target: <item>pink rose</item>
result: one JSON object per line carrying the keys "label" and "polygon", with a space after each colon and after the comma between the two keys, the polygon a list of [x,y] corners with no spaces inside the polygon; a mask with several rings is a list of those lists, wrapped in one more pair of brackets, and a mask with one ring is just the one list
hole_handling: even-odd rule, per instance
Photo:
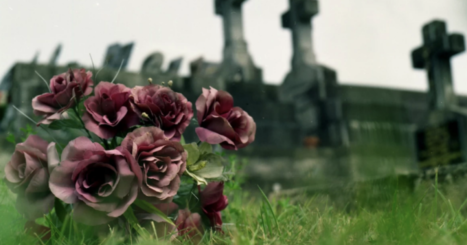
{"label": "pink rose", "polygon": [[74,69],[72,72],[71,68],[68,72],[54,76],[50,81],[50,92],[35,97],[32,101],[32,106],[36,115],[43,116],[43,119],[37,124],[50,124],[52,121],[60,119],[60,115],[68,109],[74,106],[82,97],[90,94],[92,90],[93,81],[91,80],[92,74],[90,71],[86,72],[85,69]]}
{"label": "pink rose", "polygon": [[173,140],[180,141],[182,135],[193,116],[192,103],[187,100],[182,94],[174,92],[171,88],[155,85],[149,85],[144,87],[138,86],[132,89],[132,93],[134,106],[134,110],[138,113],[140,117],[146,124],[155,126],[161,128],[164,132],[166,137]]}
{"label": "pink rose", "polygon": [[201,204],[203,211],[209,219],[211,223],[212,227],[213,227],[218,231],[222,231],[222,221],[220,212],[226,208],[228,204],[227,196],[223,195],[224,183],[222,182],[210,182],[205,188],[204,190],[200,191],[200,198]]}
{"label": "pink rose", "polygon": [[200,242],[204,232],[204,229],[202,224],[201,217],[198,213],[192,213],[187,209],[179,210],[177,218],[175,224],[177,227],[179,236],[187,236],[187,238],[191,240],[194,244],[198,244]]}
{"label": "pink rose", "polygon": [[143,176],[141,191],[142,197],[151,202],[156,203],[174,196],[178,191],[180,184],[180,175],[186,170],[186,163],[187,153],[179,142],[172,141],[165,137],[164,133],[161,129],[154,127],[143,127],[137,129],[126,136],[121,144],[122,148],[128,150],[136,160],[142,172]]}
{"label": "pink rose", "polygon": [[73,218],[78,222],[90,225],[99,225],[107,223],[113,219],[122,215],[137,197],[138,189],[141,177],[141,172],[135,161],[128,151],[123,149],[113,150],[105,150],[100,144],[91,142],[87,137],[79,137],[68,144],[63,151],[61,164],[54,169],[51,174],[49,184],[51,190],[54,195],[66,203],[74,204]]}
{"label": "pink rose", "polygon": [[94,88],[95,95],[87,99],[84,103],[86,110],[85,114],[83,116],[83,120],[87,129],[103,139],[109,139],[117,135],[118,132],[125,131],[139,123],[138,117],[131,108],[129,99],[131,94],[131,90],[122,84],[114,84],[107,82],[101,82]]}
{"label": "pink rose", "polygon": [[201,142],[206,142],[210,144],[220,144],[223,148],[231,150],[234,149],[242,148],[253,142],[255,138],[256,129],[256,125],[253,119],[249,114],[238,107],[233,107],[233,99],[231,95],[224,91],[219,91],[211,87],[209,90],[203,88],[203,92],[196,102],[197,118],[199,125],[195,130]]}
{"label": "pink rose", "polygon": [[55,148],[55,143],[49,143],[35,135],[30,135],[25,142],[17,144],[15,150],[11,159],[5,167],[5,173],[6,183],[13,192],[18,193],[16,207],[21,214],[25,215],[27,219],[35,219],[41,217],[49,212],[53,208],[55,197],[51,192],[48,185],[49,175],[49,170],[59,163],[58,154]]}

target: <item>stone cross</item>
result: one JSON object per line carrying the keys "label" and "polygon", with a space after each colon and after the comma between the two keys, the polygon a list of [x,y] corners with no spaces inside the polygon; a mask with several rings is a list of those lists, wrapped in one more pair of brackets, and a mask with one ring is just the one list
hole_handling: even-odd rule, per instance
{"label": "stone cross", "polygon": [[244,38],[243,31],[242,8],[242,4],[247,0],[215,0],[215,13],[223,18],[224,41],[223,62],[226,75],[231,81],[235,77],[242,76],[241,80],[247,81],[254,80],[258,80],[257,71],[249,54],[247,48],[247,44]]}
{"label": "stone cross", "polygon": [[52,66],[56,66],[57,62],[58,59],[61,52],[62,47],[61,44],[59,44],[54,51],[54,52],[51,57],[48,65]]}
{"label": "stone cross", "polygon": [[112,45],[108,47],[107,52],[104,59],[104,67],[119,69],[120,65],[122,68],[120,69],[124,70],[126,67],[130,58],[132,50],[134,43],[130,43],[126,45],[121,45],[117,43]]}
{"label": "stone cross", "polygon": [[430,105],[432,109],[439,110],[447,109],[457,104],[457,99],[453,87],[450,60],[451,57],[464,51],[465,49],[464,37],[460,34],[448,34],[445,22],[436,20],[425,25],[422,30],[423,36],[423,45],[420,47],[412,51],[412,63],[414,68],[419,69],[424,69],[427,71],[429,82],[429,93]]}
{"label": "stone cross", "polygon": [[290,29],[292,34],[293,51],[292,68],[299,67],[305,65],[316,65],[317,61],[313,50],[312,35],[312,27],[311,20],[319,11],[318,0],[289,0],[290,9],[282,15],[282,27],[285,28]]}

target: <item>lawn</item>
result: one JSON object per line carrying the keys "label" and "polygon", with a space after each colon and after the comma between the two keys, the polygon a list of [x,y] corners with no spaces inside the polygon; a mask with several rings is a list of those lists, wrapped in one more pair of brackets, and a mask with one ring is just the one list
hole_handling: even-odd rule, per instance
{"label": "lawn", "polygon": [[[465,185],[467,181],[461,179],[454,183],[439,183],[435,180],[422,181],[414,191],[391,184],[364,184],[336,191],[347,198],[337,198],[333,195],[307,193],[290,196],[271,196],[267,198],[259,191],[242,191],[236,183],[226,185],[226,191],[229,197],[229,206],[223,213],[224,235],[205,233],[202,239],[202,244],[409,244],[467,244],[467,239]],[[174,240],[170,243],[164,238],[157,238],[149,228],[143,235],[128,234],[124,235],[116,231],[110,231],[98,237],[70,222],[70,228],[52,229],[50,240],[42,242],[39,238],[27,234],[22,230],[25,222],[16,212],[14,206],[14,196],[2,182],[0,186],[0,244],[126,244],[192,244],[185,240]]]}

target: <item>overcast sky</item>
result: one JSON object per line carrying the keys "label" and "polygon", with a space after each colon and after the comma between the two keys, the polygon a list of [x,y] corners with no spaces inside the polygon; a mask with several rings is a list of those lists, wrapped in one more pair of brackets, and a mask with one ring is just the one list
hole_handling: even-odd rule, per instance
{"label": "overcast sky", "polygon": [[[223,43],[221,19],[214,14],[213,0],[46,0],[0,0],[0,77],[17,61],[31,61],[36,51],[40,52],[39,62],[47,62],[58,43],[64,44],[58,64],[76,61],[86,66],[91,66],[90,52],[96,64],[101,65],[108,45],[117,42],[126,43],[135,40],[135,46],[129,62],[129,70],[139,71],[144,58],[152,52],[160,51],[165,54],[165,67],[169,60],[180,56],[184,57],[183,73],[188,74],[188,63],[201,56],[210,61],[220,61]],[[356,84],[422,90],[427,88],[425,72],[412,70],[409,52],[422,43],[421,32],[422,25],[435,18],[447,20],[449,32],[467,33],[467,0],[320,0],[320,14],[313,21],[313,35],[318,61],[337,70],[340,82],[346,84]],[[245,34],[250,51],[257,66],[262,67],[265,79],[269,83],[281,83],[290,66],[292,49],[290,31],[281,28],[280,15],[288,9],[288,0],[248,0],[243,5]],[[461,54],[452,59],[455,87],[457,92],[467,94],[467,54]]]}

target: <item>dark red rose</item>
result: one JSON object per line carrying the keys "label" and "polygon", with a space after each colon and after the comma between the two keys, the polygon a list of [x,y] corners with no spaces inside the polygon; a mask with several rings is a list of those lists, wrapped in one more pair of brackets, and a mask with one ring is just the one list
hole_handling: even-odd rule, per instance
{"label": "dark red rose", "polygon": [[54,195],[66,203],[73,204],[73,218],[78,222],[90,225],[99,225],[107,223],[123,214],[136,198],[138,193],[138,189],[141,179],[141,172],[136,162],[127,150],[122,149],[110,150],[106,151],[100,144],[91,142],[87,137],[79,137],[68,144],[63,151],[61,164],[54,169],[51,174],[49,184],[51,190]]}
{"label": "dark red rose", "polygon": [[177,227],[179,236],[185,236],[189,239],[195,244],[198,244],[203,236],[204,230],[202,223],[201,216],[197,213],[192,213],[187,209],[179,210],[177,218],[175,224]]}
{"label": "dark red rose", "polygon": [[238,107],[233,107],[233,99],[231,95],[224,91],[219,91],[211,87],[209,90],[203,88],[203,92],[196,102],[197,114],[197,119],[200,127],[195,129],[200,141],[209,143],[210,144],[220,144],[223,148],[231,150],[234,149],[242,148],[253,142],[255,138],[256,129],[256,125],[253,119],[249,114]]}
{"label": "dark red rose", "polygon": [[179,142],[172,141],[165,137],[164,133],[161,129],[154,127],[141,127],[130,133],[124,139],[121,145],[124,149],[128,150],[137,162],[142,171],[143,175],[141,190],[142,197],[148,201],[153,203],[157,203],[172,197],[177,193],[180,185],[180,175],[186,170],[186,163],[187,153]]}
{"label": "dark red rose", "polygon": [[182,135],[193,116],[192,103],[187,100],[182,94],[174,92],[171,88],[158,85],[148,85],[143,87],[139,86],[132,89],[134,109],[143,121],[148,125],[153,125],[160,128],[164,131],[166,137],[173,140],[179,141]]}
{"label": "dark red rose", "polygon": [[55,199],[48,186],[49,176],[49,172],[53,167],[57,165],[59,161],[57,152],[55,148],[55,143],[49,143],[35,135],[30,135],[25,142],[17,144],[15,150],[11,159],[5,167],[5,175],[6,183],[12,191],[18,194],[16,206],[19,212],[29,219],[33,220],[41,217],[49,212],[53,207]]}
{"label": "dark red rose", "polygon": [[83,120],[87,129],[103,139],[109,139],[117,135],[118,132],[125,131],[139,123],[138,116],[133,111],[129,99],[131,94],[131,90],[122,84],[114,84],[107,82],[101,82],[94,88],[95,95],[87,99],[84,103],[86,110],[85,114],[83,116]]}
{"label": "dark red rose", "polygon": [[43,116],[43,119],[37,124],[50,124],[52,121],[60,119],[61,114],[71,107],[75,106],[76,102],[80,100],[83,96],[89,95],[92,91],[93,80],[91,80],[92,74],[90,71],[86,72],[85,69],[77,69],[71,70],[71,68],[68,72],[54,76],[50,81],[50,92],[35,97],[32,101],[32,106],[36,115]]}
{"label": "dark red rose", "polygon": [[220,212],[226,208],[228,204],[227,196],[223,195],[224,186],[224,182],[211,182],[201,191],[200,189],[200,198],[201,204],[203,211],[209,219],[212,226],[218,231],[222,231],[222,221]]}

